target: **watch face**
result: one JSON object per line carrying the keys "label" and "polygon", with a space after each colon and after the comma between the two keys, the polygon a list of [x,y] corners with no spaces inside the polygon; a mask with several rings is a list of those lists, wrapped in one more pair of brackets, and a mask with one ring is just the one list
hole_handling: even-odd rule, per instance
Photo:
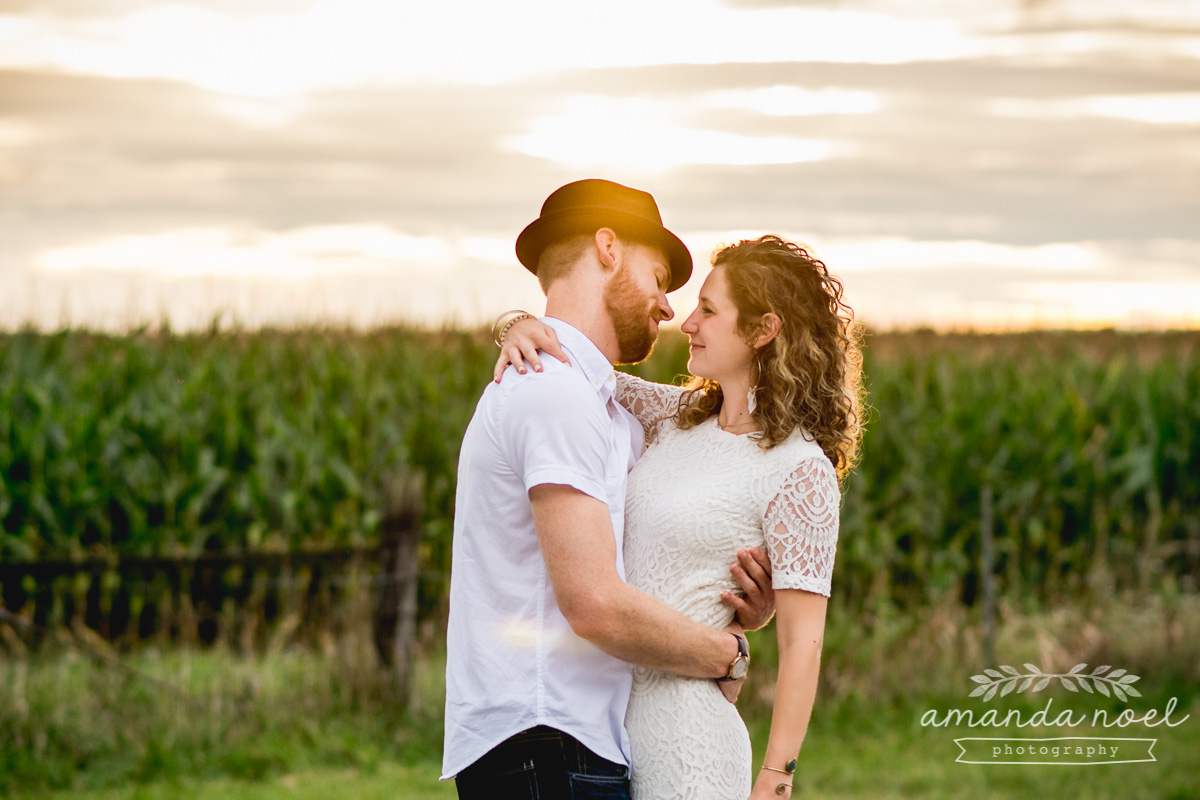
{"label": "watch face", "polygon": [[740,679],[746,675],[749,663],[748,659],[739,659],[733,666],[731,672],[731,677],[735,680]]}

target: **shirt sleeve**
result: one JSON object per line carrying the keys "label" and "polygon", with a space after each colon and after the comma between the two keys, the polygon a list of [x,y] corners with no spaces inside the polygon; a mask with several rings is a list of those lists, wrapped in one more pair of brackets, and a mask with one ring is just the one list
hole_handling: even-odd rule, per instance
{"label": "shirt sleeve", "polygon": [[662,384],[651,382],[617,370],[616,400],[636,417],[644,430],[647,440],[651,439],[662,421],[674,415],[678,409],[680,400],[685,390],[680,386]]}
{"label": "shirt sleeve", "polygon": [[512,468],[523,481],[527,491],[540,484],[568,485],[607,504],[605,469],[611,447],[611,421],[596,391],[584,380],[569,372],[548,372],[525,379],[512,391],[498,413],[501,444]]}
{"label": "shirt sleeve", "polygon": [[772,586],[777,589],[798,589],[829,596],[839,527],[840,494],[835,471],[826,457],[808,458],[791,473],[768,505],[763,522],[767,550],[772,566]]}

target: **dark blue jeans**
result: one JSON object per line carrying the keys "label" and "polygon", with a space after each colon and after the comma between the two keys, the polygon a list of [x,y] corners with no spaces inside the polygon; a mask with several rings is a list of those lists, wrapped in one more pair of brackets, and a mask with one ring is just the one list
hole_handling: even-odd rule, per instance
{"label": "dark blue jeans", "polygon": [[456,784],[460,800],[503,798],[517,800],[630,800],[630,785],[627,767],[601,758],[568,734],[547,726],[536,726],[505,740],[456,776]]}

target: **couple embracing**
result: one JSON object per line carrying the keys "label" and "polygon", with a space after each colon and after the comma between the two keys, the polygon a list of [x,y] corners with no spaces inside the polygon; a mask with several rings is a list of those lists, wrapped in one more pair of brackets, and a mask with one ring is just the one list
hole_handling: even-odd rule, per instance
{"label": "couple embracing", "polygon": [[[449,619],[444,777],[455,777],[461,798],[713,798],[719,800],[788,796],[814,699],[839,520],[839,480],[854,462],[859,438],[860,358],[849,307],[842,302],[841,283],[801,246],[771,235],[719,249],[695,309],[681,327],[691,343],[687,386],[658,385],[615,371],[613,363],[635,363],[649,356],[661,323],[674,317],[666,295],[687,283],[693,262],[682,242],[665,227],[651,195],[604,180],[583,180],[556,189],[515,243],[519,261],[537,276],[547,298],[545,317],[511,313],[497,321],[501,357],[464,436],[458,472]],[[775,613],[780,662],[765,763],[753,766],[748,733],[733,703],[750,664],[743,631],[763,626]]]}

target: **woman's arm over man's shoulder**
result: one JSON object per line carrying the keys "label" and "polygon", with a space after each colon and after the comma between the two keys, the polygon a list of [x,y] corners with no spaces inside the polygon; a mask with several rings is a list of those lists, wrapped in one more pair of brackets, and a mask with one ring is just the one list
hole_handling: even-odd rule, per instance
{"label": "woman's arm over man's shoulder", "polygon": [[641,424],[649,441],[662,422],[676,413],[685,388],[681,386],[655,383],[617,370],[617,379],[616,400],[636,417]]}

